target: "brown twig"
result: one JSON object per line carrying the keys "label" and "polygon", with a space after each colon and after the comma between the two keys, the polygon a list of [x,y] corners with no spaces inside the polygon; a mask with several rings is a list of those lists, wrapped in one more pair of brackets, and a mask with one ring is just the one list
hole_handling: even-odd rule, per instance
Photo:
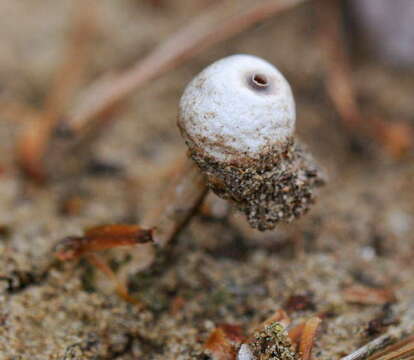
{"label": "brown twig", "polygon": [[393,342],[395,340],[393,336],[386,334],[375,339],[369,343],[356,350],[350,354],[340,359],[341,360],[359,360],[366,359],[368,356],[381,349]]}
{"label": "brown twig", "polygon": [[143,221],[143,226],[150,227],[155,225],[153,239],[155,244],[160,248],[164,248],[187,223],[190,219],[205,197],[208,191],[204,175],[191,158],[186,158],[181,166],[181,170],[175,174],[175,179],[173,179],[172,185],[162,201],[150,211]]}
{"label": "brown twig", "polygon": [[357,103],[351,79],[351,71],[346,51],[343,44],[345,40],[342,28],[342,18],[340,10],[341,0],[316,0],[315,5],[319,19],[319,29],[318,33],[326,72],[325,82],[328,93],[346,128],[350,130],[358,129],[363,123],[363,117]]}
{"label": "brown twig", "polygon": [[94,11],[93,2],[78,0],[76,8],[75,23],[73,28],[64,62],[56,73],[52,86],[45,101],[43,111],[40,112],[36,120],[27,125],[18,142],[18,160],[26,173],[39,181],[43,181],[45,177],[45,169],[43,163],[44,157],[49,145],[49,140],[58,122],[61,118],[65,110],[68,100],[71,98],[82,79],[90,48],[90,41],[95,31]]}
{"label": "brown twig", "polygon": [[370,357],[369,360],[384,360],[399,359],[398,355],[399,356],[406,355],[411,355],[414,359],[414,335],[400,341],[395,344],[388,347],[382,351]]}
{"label": "brown twig", "polygon": [[[222,2],[208,10],[169,38],[148,55],[133,66],[117,76],[111,76],[105,75],[94,84],[70,114],[65,122],[65,127],[73,136],[73,141],[61,151],[66,152],[88,139],[106,124],[115,119],[110,116],[128,96],[144,85],[185,62],[202,51],[239,33],[257,23],[300,4],[308,0],[265,0],[253,3],[249,0],[240,2],[234,3]],[[30,150],[22,151],[23,166],[35,174],[38,172],[40,159],[44,158],[45,153],[51,140],[53,126],[56,125],[56,113],[53,118],[45,121],[45,129],[40,131],[41,135],[35,136],[36,142],[24,146]],[[31,153],[37,154],[35,158]]]}
{"label": "brown twig", "polygon": [[414,335],[400,341],[395,344],[389,345],[397,340],[396,337],[390,334],[384,334],[358,349],[352,353],[340,359],[343,360],[359,360],[366,359],[371,360],[414,359]]}
{"label": "brown twig", "polygon": [[341,6],[342,0],[316,0],[315,4],[319,21],[319,29],[318,33],[325,65],[326,72],[325,81],[327,92],[339,115],[342,121],[344,126],[353,136],[362,134],[366,137],[371,137],[393,156],[398,157],[404,154],[407,150],[413,146],[414,140],[414,134],[412,128],[400,122],[388,122],[380,118],[364,115],[357,102],[357,97],[352,80],[352,73],[347,52],[344,45],[345,39],[342,22]]}

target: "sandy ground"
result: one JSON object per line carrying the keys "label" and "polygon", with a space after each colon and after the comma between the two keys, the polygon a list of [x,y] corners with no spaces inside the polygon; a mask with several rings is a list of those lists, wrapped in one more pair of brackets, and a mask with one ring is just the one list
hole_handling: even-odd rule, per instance
{"label": "sandy ground", "polygon": [[[263,320],[279,308],[287,308],[292,296],[305,295],[311,300],[304,310],[290,309],[289,314],[295,323],[321,312],[326,313],[314,350],[315,359],[337,359],[378,336],[368,331],[369,323],[385,314],[394,325],[385,325],[380,331],[394,330],[408,332],[414,329],[414,288],[412,258],[414,247],[414,164],[412,154],[396,162],[368,141],[360,146],[351,145],[324,91],[321,55],[315,36],[315,19],[310,4],[289,12],[204,53],[135,94],[117,122],[93,148],[95,157],[115,165],[120,171],[102,176],[90,170],[40,189],[26,183],[14,166],[14,143],[23,123],[21,119],[0,118],[0,277],[0,359],[209,359],[202,346],[209,333],[220,323],[237,324],[246,329]],[[106,223],[139,221],[143,215],[163,194],[166,185],[162,174],[185,149],[175,124],[178,100],[185,84],[206,65],[218,58],[234,53],[251,53],[265,58],[278,66],[290,81],[297,100],[299,134],[329,173],[329,184],[322,190],[317,205],[302,220],[265,234],[248,230],[242,218],[234,214],[226,218],[197,215],[169,251],[164,266],[130,277],[132,293],[148,306],[142,311],[119,299],[111,290],[110,283],[84,261],[57,265],[47,272],[43,272],[57,240],[70,234],[80,234],[85,227]],[[70,27],[71,1],[3,2],[0,6],[0,96],[40,107],[62,55],[67,34]],[[86,82],[106,70],[131,64],[202,8],[201,2],[179,0],[165,8],[155,9],[138,1],[105,1],[100,2],[98,16],[100,28]],[[414,72],[390,69],[364,58],[355,63],[355,80],[366,110],[392,118],[413,120]],[[343,289],[356,284],[394,290],[397,300],[389,306],[352,304],[344,300]],[[129,256],[131,252],[113,250],[106,253],[113,266],[127,268],[146,256],[145,251]],[[62,209],[66,200],[75,195],[81,198],[80,210],[70,215]]]}

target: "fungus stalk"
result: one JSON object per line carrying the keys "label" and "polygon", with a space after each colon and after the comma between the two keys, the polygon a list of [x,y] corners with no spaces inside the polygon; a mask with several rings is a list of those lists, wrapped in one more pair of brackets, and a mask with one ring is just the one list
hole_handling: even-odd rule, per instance
{"label": "fungus stalk", "polygon": [[154,206],[154,211],[145,218],[144,224],[150,231],[138,226],[123,225],[98,227],[85,232],[84,236],[63,240],[57,250],[58,258],[69,259],[99,249],[99,242],[103,248],[152,242],[156,248],[164,248],[189,220],[209,189],[220,197],[230,201],[233,206],[244,214],[252,227],[263,231],[272,229],[281,221],[289,222],[307,212],[314,200],[314,190],[323,183],[316,164],[312,157],[294,137],[295,123],[295,104],[289,84],[280,72],[271,64],[257,57],[248,55],[234,55],[218,61],[209,66],[193,79],[186,88],[180,102],[178,124],[182,135],[189,149],[189,158],[161,202]]}
{"label": "fungus stalk", "polygon": [[152,227],[157,224],[153,231],[153,241],[156,246],[163,249],[169,242],[185,225],[190,219],[194,212],[203,201],[208,190],[206,186],[204,175],[199,170],[195,164],[190,159],[186,159],[180,171],[176,176],[163,202],[154,207],[152,211],[147,215],[143,222],[144,226]]}

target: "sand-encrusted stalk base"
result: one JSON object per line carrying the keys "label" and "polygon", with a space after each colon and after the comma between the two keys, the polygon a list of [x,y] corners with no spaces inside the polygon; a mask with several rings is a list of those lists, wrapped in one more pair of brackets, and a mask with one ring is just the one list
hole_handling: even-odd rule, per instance
{"label": "sand-encrusted stalk base", "polygon": [[262,231],[272,229],[281,221],[289,222],[307,212],[314,201],[314,189],[324,183],[320,170],[311,155],[292,138],[281,152],[273,149],[265,151],[259,160],[245,159],[239,163],[220,163],[198,151],[192,151],[190,155],[207,176],[209,188],[222,198],[230,200],[237,208],[245,214],[251,226]]}

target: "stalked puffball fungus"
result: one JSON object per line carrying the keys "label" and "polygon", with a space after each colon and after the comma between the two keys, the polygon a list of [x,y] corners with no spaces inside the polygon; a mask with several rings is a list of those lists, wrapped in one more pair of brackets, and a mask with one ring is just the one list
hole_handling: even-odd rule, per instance
{"label": "stalked puffball fungus", "polygon": [[209,66],[194,78],[186,88],[180,102],[178,125],[188,146],[190,155],[206,177],[208,187],[221,197],[229,200],[246,215],[251,226],[260,230],[269,230],[274,228],[279,221],[291,221],[306,212],[314,200],[314,188],[322,184],[317,165],[311,156],[294,137],[296,115],[294,99],[289,84],[281,73],[267,61],[251,55],[233,55],[218,61]]}
{"label": "stalked puffball fungus", "polygon": [[[106,225],[88,229],[83,236],[70,236],[60,241],[55,252],[59,259],[68,260],[93,252],[118,246],[152,244],[155,253],[162,251],[188,222],[202,202],[210,188],[220,197],[228,200],[244,214],[252,227],[261,230],[271,230],[281,221],[290,221],[305,213],[313,202],[315,188],[323,183],[320,173],[312,157],[294,138],[295,122],[295,106],[290,86],[282,75],[274,66],[259,58],[248,55],[236,55],[225,58],[210,65],[192,80],[185,90],[180,103],[178,125],[189,148],[190,157],[184,162],[181,170],[176,172],[167,191],[143,219],[142,225]],[[116,281],[116,288],[121,297],[132,303],[138,302],[128,295],[127,286],[121,281]],[[250,357],[246,346],[241,349],[239,358],[244,360]],[[109,267],[102,263],[100,267],[107,275]]]}

